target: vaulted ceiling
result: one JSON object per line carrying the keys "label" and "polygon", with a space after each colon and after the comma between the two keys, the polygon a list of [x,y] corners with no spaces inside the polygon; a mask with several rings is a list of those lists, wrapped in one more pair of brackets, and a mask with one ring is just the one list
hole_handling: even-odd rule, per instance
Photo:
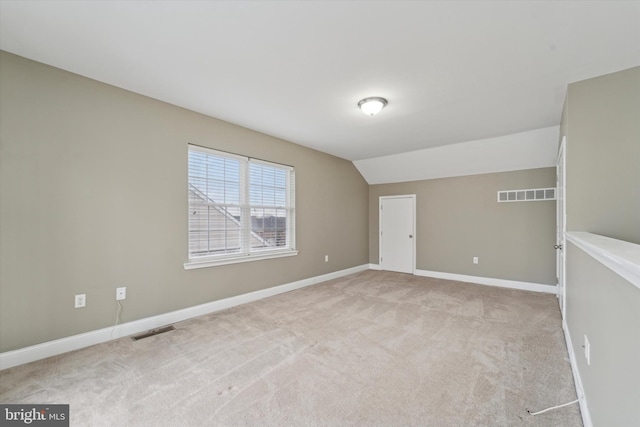
{"label": "vaulted ceiling", "polygon": [[[558,126],[567,83],[640,65],[640,1],[160,1],[0,1],[0,49],[353,161],[370,159]],[[382,95],[390,104],[376,117],[365,116],[355,105],[361,98]]]}

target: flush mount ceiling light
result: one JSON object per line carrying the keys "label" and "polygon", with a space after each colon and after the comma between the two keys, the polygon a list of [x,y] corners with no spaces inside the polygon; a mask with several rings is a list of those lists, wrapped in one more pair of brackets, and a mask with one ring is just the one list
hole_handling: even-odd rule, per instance
{"label": "flush mount ceiling light", "polygon": [[387,99],[380,97],[369,97],[359,101],[357,105],[365,114],[372,116],[380,112],[388,103]]}

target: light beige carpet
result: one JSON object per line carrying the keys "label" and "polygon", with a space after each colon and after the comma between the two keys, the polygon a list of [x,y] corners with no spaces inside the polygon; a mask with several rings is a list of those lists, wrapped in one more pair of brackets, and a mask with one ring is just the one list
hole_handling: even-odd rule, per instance
{"label": "light beige carpet", "polygon": [[0,372],[0,403],[70,403],[71,426],[505,426],[581,426],[578,404],[534,416],[526,413],[574,400],[576,396],[556,298],[550,295],[376,271],[367,271],[173,325],[178,329],[138,341],[124,338]]}

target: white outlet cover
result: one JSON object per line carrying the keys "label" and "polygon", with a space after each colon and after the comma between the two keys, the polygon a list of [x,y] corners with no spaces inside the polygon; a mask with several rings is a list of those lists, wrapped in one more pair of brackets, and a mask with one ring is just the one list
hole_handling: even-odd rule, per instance
{"label": "white outlet cover", "polygon": [[86,306],[86,294],[79,294],[75,295],[75,300],[74,307],[77,308],[81,308]]}
{"label": "white outlet cover", "polygon": [[586,335],[584,335],[584,352],[587,365],[590,365],[590,343]]}
{"label": "white outlet cover", "polygon": [[126,299],[126,287],[121,287],[116,289],[116,300],[122,300]]}

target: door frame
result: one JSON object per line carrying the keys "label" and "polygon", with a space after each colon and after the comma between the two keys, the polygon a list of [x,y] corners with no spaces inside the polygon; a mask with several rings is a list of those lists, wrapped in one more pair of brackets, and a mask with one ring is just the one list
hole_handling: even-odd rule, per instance
{"label": "door frame", "polygon": [[566,154],[567,147],[566,140],[566,136],[563,136],[561,141],[556,164],[557,172],[556,222],[556,244],[561,246],[557,251],[556,258],[557,270],[557,295],[559,302],[562,318],[565,319],[566,309],[566,220],[567,216],[566,211]]}
{"label": "door frame", "polygon": [[379,205],[378,212],[379,216],[378,218],[379,228],[378,232],[379,246],[378,262],[381,270],[383,268],[381,259],[382,255],[382,220],[381,222],[383,200],[389,199],[410,198],[412,201],[413,212],[412,213],[413,221],[412,228],[413,232],[412,245],[412,273],[410,273],[415,275],[416,267],[416,243],[417,239],[416,226],[416,194],[408,194],[404,195],[379,196]]}

